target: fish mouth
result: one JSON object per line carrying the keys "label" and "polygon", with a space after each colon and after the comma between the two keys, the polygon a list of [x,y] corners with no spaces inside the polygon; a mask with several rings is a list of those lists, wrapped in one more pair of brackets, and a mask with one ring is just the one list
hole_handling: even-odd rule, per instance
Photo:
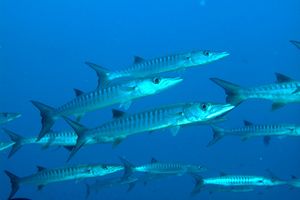
{"label": "fish mouth", "polygon": [[223,115],[224,115],[230,111],[235,108],[235,106],[231,104],[221,104],[217,105],[214,105],[214,106],[211,111],[211,114],[207,117],[211,119],[222,116]]}
{"label": "fish mouth", "polygon": [[172,78],[168,78],[165,85],[168,87],[169,86],[177,85],[178,84],[183,81],[183,78],[179,77],[176,77]]}
{"label": "fish mouth", "polygon": [[230,55],[228,52],[221,52],[216,55],[218,59],[220,59],[226,57]]}

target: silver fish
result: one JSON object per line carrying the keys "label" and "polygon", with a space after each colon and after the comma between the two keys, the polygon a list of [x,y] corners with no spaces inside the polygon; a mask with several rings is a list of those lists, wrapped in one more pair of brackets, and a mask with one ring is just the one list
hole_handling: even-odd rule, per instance
{"label": "silver fish", "polygon": [[145,59],[138,56],[134,56],[134,63],[130,66],[124,69],[112,71],[90,62],[85,63],[97,72],[98,78],[98,85],[108,84],[110,81],[121,78],[137,78],[151,76],[162,73],[167,72],[177,71],[181,71],[188,68],[197,66],[209,63],[226,57],[230,54],[226,52],[216,52],[205,50],[199,51],[193,51],[179,54],[175,54],[151,59]]}
{"label": "silver fish", "polygon": [[273,102],[272,109],[273,111],[289,103],[300,103],[300,82],[292,79],[285,75],[276,72],[277,81],[276,83],[265,85],[255,87],[245,88],[235,84],[216,78],[211,78],[211,80],[224,89],[227,95],[226,101],[236,105],[247,99],[263,99],[270,100]]}
{"label": "silver fish", "polygon": [[34,174],[24,177],[18,177],[10,172],[5,170],[5,172],[10,179],[11,183],[11,192],[9,198],[10,199],[15,195],[18,190],[20,185],[28,184],[32,184],[37,185],[39,190],[40,190],[46,185],[50,183],[59,182],[70,180],[78,180],[87,178],[103,176],[117,172],[123,170],[123,166],[118,165],[104,164],[97,164],[95,165],[82,165],[66,167],[50,169],[47,169],[43,167],[38,166],[38,172]]}
{"label": "silver fish", "polygon": [[126,81],[118,84],[114,84],[107,87],[101,87],[92,92],[84,93],[78,90],[75,90],[77,97],[70,101],[55,109],[51,107],[36,101],[32,101],[33,105],[34,105],[39,109],[42,120],[42,126],[41,130],[37,139],[39,140],[48,132],[49,132],[55,121],[63,116],[75,116],[79,120],[85,113],[93,111],[116,104],[120,104],[126,109],[128,108],[133,100],[143,97],[156,94],[178,84],[178,83],[182,82],[182,79],[178,77],[174,78],[154,77],[148,77],[139,79]]}
{"label": "silver fish", "polygon": [[242,175],[222,175],[217,177],[207,178],[202,178],[201,176],[197,175],[193,175],[196,183],[194,188],[192,192],[193,195],[196,194],[201,191],[202,188],[209,185],[218,187],[222,186],[224,188],[228,187],[229,188],[234,187],[235,189],[239,188],[244,189],[246,186],[250,192],[251,191],[250,189],[255,187],[264,186],[272,186],[285,185],[288,183],[285,181],[283,181],[276,178],[270,178],[262,176]]}
{"label": "silver fish", "polygon": [[213,138],[209,143],[208,146],[210,146],[214,144],[225,136],[229,136],[229,135],[242,137],[241,138],[242,140],[246,140],[250,138],[261,136],[265,137],[264,138],[264,145],[268,145],[272,136],[280,137],[293,136],[300,136],[300,125],[292,124],[270,124],[260,125],[252,124],[254,123],[248,121],[244,121],[244,127],[240,128],[225,129],[212,125],[213,133],[214,131]]}
{"label": "silver fish", "polygon": [[1,113],[0,114],[0,125],[4,124],[16,119],[21,117],[21,114],[19,113],[13,113],[3,112]]}
{"label": "silver fish", "polygon": [[155,158],[152,158],[151,163],[144,165],[135,166],[125,159],[121,157],[120,158],[121,160],[124,165],[124,170],[125,170],[123,179],[126,179],[131,176],[133,172],[141,172],[149,174],[166,175],[170,175],[181,176],[188,173],[189,174],[194,174],[203,172],[207,170],[207,168],[202,165],[180,164],[182,163],[166,163],[157,161]]}
{"label": "silver fish", "polygon": [[116,145],[129,136],[135,134],[169,128],[175,136],[177,134],[181,126],[191,124],[204,124],[211,123],[219,117],[232,110],[234,106],[230,104],[206,103],[200,102],[198,103],[185,103],[166,106],[134,114],[128,115],[121,111],[113,110],[114,120],[105,123],[98,127],[91,129],[89,129],[76,122],[66,118],[66,120],[78,135],[76,146],[72,151],[68,160],[83,146],[88,143],[113,143]]}

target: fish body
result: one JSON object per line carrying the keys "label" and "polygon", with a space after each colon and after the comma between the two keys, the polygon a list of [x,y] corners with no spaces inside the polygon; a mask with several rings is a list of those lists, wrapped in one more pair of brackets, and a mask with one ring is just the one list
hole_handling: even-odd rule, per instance
{"label": "fish body", "polygon": [[42,128],[39,134],[38,139],[39,140],[48,132],[49,132],[55,121],[59,118],[67,116],[74,116],[80,119],[85,113],[93,111],[109,106],[116,104],[121,104],[126,110],[130,105],[132,100],[147,96],[156,94],[177,84],[183,80],[178,77],[174,78],[154,77],[148,77],[139,79],[126,81],[118,84],[112,84],[106,87],[100,87],[93,91],[92,92],[84,93],[78,90],[75,91],[77,96],[72,100],[55,109],[51,107],[36,101],[31,101],[40,111],[42,119]]}
{"label": "fish body", "polygon": [[280,137],[278,138],[289,136],[300,136],[300,125],[294,124],[254,124],[248,121],[244,121],[245,126],[240,128],[223,129],[212,124],[212,128],[214,133],[213,138],[208,145],[210,146],[214,144],[225,136],[238,136],[242,138],[242,140],[244,140],[255,137],[264,137],[264,141],[265,145],[269,144],[271,137],[271,136]]}
{"label": "fish body", "polygon": [[245,88],[233,83],[216,78],[211,78],[211,80],[224,89],[227,95],[226,101],[234,104],[238,104],[245,100],[250,99],[262,99],[269,100],[273,102],[272,109],[274,110],[279,108],[289,103],[300,103],[300,82],[292,79],[285,75],[276,72],[277,81],[276,83],[265,85],[255,87]]}
{"label": "fish body", "polygon": [[115,115],[118,114],[118,117],[93,129],[89,129],[78,123],[66,118],[66,120],[78,135],[77,143],[76,146],[71,153],[69,159],[83,146],[88,143],[113,143],[116,145],[129,136],[134,134],[168,128],[172,131],[173,135],[177,134],[181,126],[191,124],[200,123],[204,124],[209,123],[233,109],[235,107],[230,104],[202,103],[184,103],[182,104],[171,105],[153,109],[146,111],[129,115],[119,111],[114,111]]}
{"label": "fish body", "polygon": [[34,174],[24,177],[18,177],[11,173],[7,171],[5,171],[11,181],[12,189],[10,194],[9,199],[13,197],[18,190],[20,185],[28,184],[32,184],[37,185],[39,189],[50,183],[59,182],[70,180],[77,180],[94,177],[103,176],[117,172],[123,170],[123,166],[118,165],[102,164],[98,164],[96,165],[82,165],[67,167],[48,169],[42,167],[38,167],[38,172]]}
{"label": "fish body", "polygon": [[5,124],[16,119],[21,117],[21,114],[19,113],[13,113],[3,112],[1,113],[0,114],[0,125]]}
{"label": "fish body", "polygon": [[209,63],[223,58],[230,54],[226,52],[216,52],[204,50],[205,51],[193,51],[180,54],[176,54],[150,59],[146,59],[136,56],[132,65],[126,68],[114,71],[111,71],[93,63],[87,62],[85,63],[96,71],[98,76],[98,84],[104,84],[113,80],[121,78],[137,78],[151,76],[162,73],[167,72],[177,71],[181,71],[188,68],[197,66]]}

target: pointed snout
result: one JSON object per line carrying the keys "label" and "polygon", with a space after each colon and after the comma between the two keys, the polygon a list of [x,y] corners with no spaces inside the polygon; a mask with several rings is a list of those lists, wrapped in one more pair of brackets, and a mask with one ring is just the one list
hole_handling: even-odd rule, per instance
{"label": "pointed snout", "polygon": [[214,105],[211,111],[211,113],[209,117],[212,118],[218,117],[223,115],[227,113],[233,109],[235,108],[235,106],[231,104],[217,104],[215,105]]}

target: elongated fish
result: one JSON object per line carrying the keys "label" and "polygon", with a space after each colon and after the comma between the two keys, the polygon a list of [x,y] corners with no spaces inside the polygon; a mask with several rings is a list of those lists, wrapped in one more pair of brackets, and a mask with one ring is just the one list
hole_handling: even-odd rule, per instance
{"label": "elongated fish", "polygon": [[277,81],[276,83],[248,88],[244,88],[232,83],[216,78],[211,78],[211,80],[224,89],[227,95],[226,101],[234,104],[238,104],[243,101],[249,99],[264,99],[273,101],[272,109],[273,111],[289,103],[300,103],[300,82],[292,79],[285,75],[276,72]]}
{"label": "elongated fish", "polygon": [[212,186],[227,188],[231,188],[235,190],[236,193],[240,187],[241,191],[242,191],[248,188],[248,191],[252,191],[251,189],[255,187],[264,186],[272,186],[285,185],[288,183],[285,181],[283,181],[276,178],[270,178],[262,176],[242,175],[222,175],[217,177],[207,178],[202,178],[201,176],[197,175],[193,175],[196,183],[194,188],[192,192],[193,195],[196,194],[201,191],[201,189],[205,186],[211,185]]}
{"label": "elongated fish", "polygon": [[124,170],[125,170],[123,179],[126,179],[131,176],[133,172],[143,172],[149,174],[158,174],[165,175],[163,174],[180,176],[188,173],[195,174],[206,171],[208,169],[207,168],[201,165],[182,164],[180,163],[169,163],[159,162],[154,158],[152,158],[151,163],[143,165],[135,166],[125,159],[121,157],[120,158],[121,160],[124,165]]}
{"label": "elongated fish", "polygon": [[113,143],[116,145],[129,136],[135,134],[169,128],[174,135],[177,134],[181,126],[191,124],[204,124],[211,123],[219,117],[232,110],[234,106],[230,104],[204,103],[202,102],[196,103],[185,103],[165,106],[130,115],[118,110],[113,110],[113,115],[115,119],[106,123],[105,123],[98,127],[90,129],[76,122],[66,118],[67,123],[74,129],[78,136],[76,145],[73,149],[68,160],[82,147],[86,144],[91,142],[100,143]]}
{"label": "elongated fish", "polygon": [[167,72],[177,71],[181,71],[188,68],[197,66],[209,63],[223,58],[230,54],[226,52],[216,52],[204,50],[205,51],[193,51],[185,53],[172,55],[150,59],[145,59],[138,56],[134,56],[134,63],[130,66],[124,69],[119,70],[115,71],[111,71],[95,64],[90,62],[85,63],[97,72],[98,78],[98,85],[107,84],[111,81],[116,79],[123,78],[134,78],[151,76],[162,73]]}
{"label": "elongated fish", "polygon": [[116,104],[119,104],[126,109],[130,106],[132,100],[147,96],[156,94],[177,84],[183,80],[179,77],[173,78],[151,77],[127,81],[123,83],[118,84],[114,84],[107,87],[101,87],[94,91],[86,93],[78,90],[75,90],[77,97],[56,109],[36,101],[32,101],[33,105],[34,105],[39,109],[42,120],[42,126],[41,130],[37,139],[39,140],[48,132],[49,132],[55,121],[59,118],[63,116],[69,116],[71,115],[77,117],[78,121],[85,113],[93,111],[109,106]]}
{"label": "elongated fish", "polygon": [[291,40],[290,41],[291,43],[295,45],[299,50],[300,48],[300,42],[299,41]]}
{"label": "elongated fish", "polygon": [[32,184],[37,185],[39,190],[40,190],[46,185],[50,183],[59,182],[70,180],[78,180],[87,178],[103,176],[117,172],[123,170],[123,166],[118,165],[106,164],[98,164],[94,165],[82,165],[66,167],[50,169],[47,169],[43,167],[38,166],[38,172],[32,175],[24,177],[18,177],[10,172],[5,170],[5,172],[10,179],[12,189],[9,198],[10,199],[15,195],[18,190],[20,185],[28,184]]}
{"label": "elongated fish", "polygon": [[0,143],[0,151],[8,148],[12,146],[12,148],[8,156],[8,158],[12,157],[22,146],[30,144],[38,144],[43,146],[43,148],[47,148],[50,146],[62,146],[70,149],[72,146],[76,145],[77,138],[77,134],[73,131],[53,131],[46,133],[44,137],[39,140],[38,141],[36,137],[31,137],[25,138],[7,129],[3,129],[8,135],[11,138],[12,142],[2,143]]}
{"label": "elongated fish", "polygon": [[244,121],[244,127],[240,128],[225,129],[212,125],[213,133],[213,139],[209,142],[208,146],[210,146],[214,144],[225,136],[238,136],[242,138],[242,140],[246,140],[250,138],[261,136],[264,137],[264,145],[268,145],[272,136],[282,137],[291,136],[300,136],[300,125],[292,124],[268,124],[262,125],[258,124],[258,125],[248,121]]}
{"label": "elongated fish", "polygon": [[13,113],[3,112],[1,113],[0,114],[0,125],[7,123],[20,117],[21,117],[21,114],[19,113]]}

